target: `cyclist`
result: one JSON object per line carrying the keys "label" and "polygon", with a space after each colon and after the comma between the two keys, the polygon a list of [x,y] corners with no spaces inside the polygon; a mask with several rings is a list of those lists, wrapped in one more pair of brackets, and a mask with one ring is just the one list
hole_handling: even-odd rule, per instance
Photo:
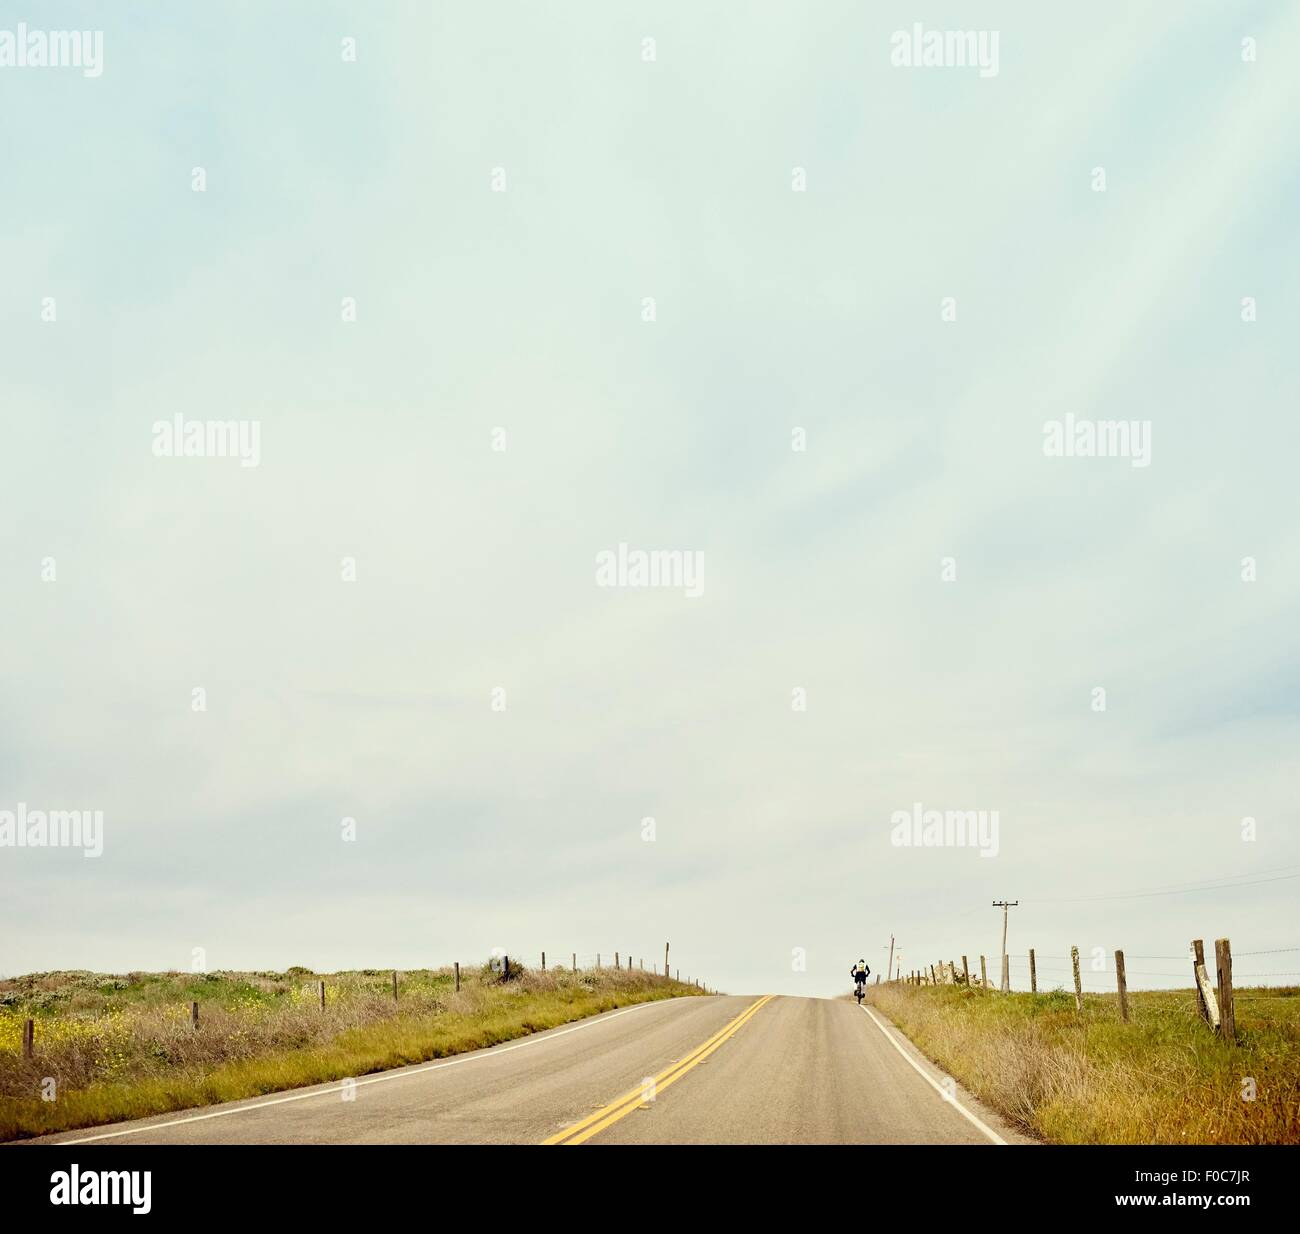
{"label": "cyclist", "polygon": [[865,984],[870,974],[869,967],[864,959],[860,959],[855,966],[851,967],[851,975],[855,983],[855,993],[860,997],[863,992],[862,988]]}

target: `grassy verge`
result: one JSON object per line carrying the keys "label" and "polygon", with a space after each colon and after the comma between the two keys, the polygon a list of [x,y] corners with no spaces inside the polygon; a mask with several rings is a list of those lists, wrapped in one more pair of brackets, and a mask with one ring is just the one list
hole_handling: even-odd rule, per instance
{"label": "grassy verge", "polygon": [[[140,974],[47,973],[0,981],[0,1139],[12,1139],[136,1118],[370,1073],[485,1047],[633,1003],[700,993],[697,989],[647,972],[606,969],[582,972],[520,970],[513,965],[509,982],[489,968],[463,973],[459,992],[451,969],[403,973],[394,1003],[389,972],[351,972],[326,976],[326,1008],[318,1006],[318,975],[301,968],[282,973]],[[35,1019],[35,1053],[32,1059],[22,1057],[22,1021]],[[190,1002],[200,1003],[199,1028],[190,1023]]]}
{"label": "grassy verge", "polygon": [[871,986],[868,998],[924,1053],[1027,1134],[1064,1143],[1300,1143],[1300,989],[1240,990],[1237,1003],[1238,1041],[1235,1047],[1218,1039],[1198,1018],[1192,990],[1130,993],[1131,1023],[1121,1023],[1115,996],[1086,995],[1082,1014],[1076,1011],[1073,993],[1002,994],[955,986]]}

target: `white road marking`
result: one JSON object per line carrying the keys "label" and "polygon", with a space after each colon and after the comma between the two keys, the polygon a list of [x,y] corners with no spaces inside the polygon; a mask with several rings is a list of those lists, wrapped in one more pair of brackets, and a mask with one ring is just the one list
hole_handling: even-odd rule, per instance
{"label": "white road marking", "polygon": [[[352,1081],[355,1087],[410,1077],[463,1064],[499,1057],[513,1051],[544,1043],[575,1032],[605,1023],[629,1013],[650,1007],[677,1002],[674,998],[642,1003],[565,1029],[531,1037],[525,1041],[499,1048],[490,1048],[462,1057],[442,1062],[399,1069]],[[163,1128],[239,1114],[287,1103],[325,1096],[342,1091],[345,1084],[334,1086],[191,1116],[73,1139],[55,1141],[61,1145],[77,1145],[155,1131]]]}
{"label": "white road marking", "polygon": [[959,1103],[954,1096],[950,1096],[904,1049],[868,1007],[862,1004],[861,1009],[865,1012],[909,1065],[938,1092],[945,1103],[954,1107],[994,1143],[1004,1146],[1008,1143],[976,1116]]}

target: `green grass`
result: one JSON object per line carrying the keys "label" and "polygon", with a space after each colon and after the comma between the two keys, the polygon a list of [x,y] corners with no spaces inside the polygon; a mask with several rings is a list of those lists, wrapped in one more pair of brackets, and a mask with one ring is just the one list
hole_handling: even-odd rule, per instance
{"label": "green grass", "polygon": [[[37,974],[0,981],[0,1139],[13,1139],[141,1117],[362,1075],[485,1047],[633,1003],[702,993],[697,988],[638,970],[532,971],[513,968],[509,982],[488,967],[463,973],[459,993],[451,968],[401,973],[398,1002],[392,1001],[391,972],[374,970],[319,976],[299,967],[283,973],[135,973],[119,976],[78,972]],[[22,1022],[29,1017],[35,1021],[35,1057],[22,1057]],[[199,1029],[190,1026],[190,1002],[200,1004]],[[326,1008],[319,1007],[317,980],[326,980]]]}
{"label": "green grass", "polygon": [[1025,1133],[1059,1143],[1300,1143],[1300,988],[1245,989],[1237,991],[1237,1043],[1223,1042],[1199,1019],[1192,990],[1129,993],[1131,1023],[1121,1022],[1115,995],[1085,995],[1083,1013],[1076,1011],[1073,993],[1060,990],[1044,994],[982,992],[962,986],[911,986],[895,984],[871,987],[868,998],[924,1053]]}

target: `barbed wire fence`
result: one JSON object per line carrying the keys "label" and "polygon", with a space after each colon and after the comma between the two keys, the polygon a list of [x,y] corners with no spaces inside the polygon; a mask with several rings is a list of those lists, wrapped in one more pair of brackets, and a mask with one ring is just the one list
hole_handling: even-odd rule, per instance
{"label": "barbed wire fence", "polygon": [[[977,973],[966,954],[961,956],[960,968],[953,958],[893,975],[891,983],[915,986],[957,985],[992,993],[1024,993],[1056,996],[1072,987],[1077,1011],[1083,1012],[1085,994],[1115,996],[1121,1021],[1130,1021],[1130,998],[1141,1002],[1152,999],[1194,1015],[1227,1040],[1236,1040],[1236,1003],[1275,1003],[1300,997],[1300,989],[1287,989],[1296,982],[1285,980],[1276,993],[1270,992],[1272,981],[1300,978],[1300,969],[1260,968],[1235,972],[1230,939],[1214,940],[1214,983],[1206,964],[1203,939],[1192,940],[1185,954],[1135,953],[1127,957],[1123,949],[1109,953],[1101,947],[1092,948],[1085,962],[1076,946],[1068,958],[1048,953],[1041,956],[1035,948],[1024,954],[1008,953],[995,957],[1001,964],[1001,979],[997,985],[988,976],[989,956],[979,955]],[[1169,996],[1181,993],[1185,987],[1129,991],[1129,978],[1181,978],[1191,977],[1192,998],[1185,1004]],[[1238,952],[1238,959],[1300,955],[1300,945]],[[1129,958],[1144,964],[1171,963],[1169,968],[1127,968]],[[1172,970],[1175,960],[1189,965],[1190,969]],[[1238,994],[1236,985],[1245,981],[1246,989]],[[1265,978],[1261,985],[1248,983]]]}

